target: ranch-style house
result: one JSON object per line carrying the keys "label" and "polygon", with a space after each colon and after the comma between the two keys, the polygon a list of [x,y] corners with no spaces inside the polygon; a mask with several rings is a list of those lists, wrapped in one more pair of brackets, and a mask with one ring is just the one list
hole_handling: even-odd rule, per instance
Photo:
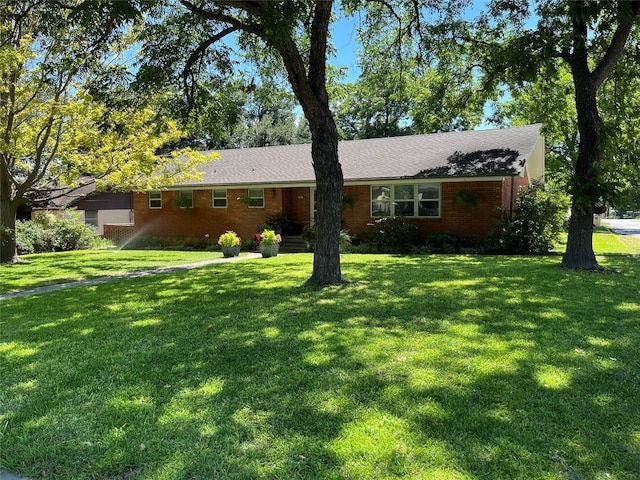
{"label": "ranch-style house", "polygon": [[[544,141],[539,124],[505,128],[347,141],[339,142],[339,157],[344,177],[344,206],[342,218],[343,228],[353,235],[365,233],[368,224],[382,217],[404,217],[417,224],[423,236],[436,232],[448,232],[470,238],[481,238],[487,235],[498,220],[497,208],[512,209],[518,189],[526,188],[535,180],[544,180]],[[135,234],[157,237],[216,238],[227,230],[234,230],[244,238],[250,238],[268,218],[283,214],[292,224],[291,233],[298,233],[304,225],[313,225],[315,208],[315,181],[309,144],[219,150],[220,159],[201,166],[203,175],[201,180],[154,191],[134,193]],[[110,237],[118,236],[111,230]]]}

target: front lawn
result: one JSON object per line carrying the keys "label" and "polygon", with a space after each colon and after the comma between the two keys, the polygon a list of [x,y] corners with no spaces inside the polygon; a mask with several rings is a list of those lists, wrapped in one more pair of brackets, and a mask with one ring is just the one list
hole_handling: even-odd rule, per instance
{"label": "front lawn", "polygon": [[595,230],[593,237],[593,244],[594,252],[598,255],[631,255],[640,256],[640,238],[635,237],[628,235],[619,235],[611,233],[606,227],[600,227]]}
{"label": "front lawn", "polygon": [[632,256],[600,256],[602,265],[621,273],[572,272],[559,268],[559,257],[419,256],[345,255],[342,269],[348,284],[315,291],[301,285],[311,272],[312,256],[304,254],[252,260],[2,301],[0,310],[0,466],[37,479],[205,479],[218,478],[349,479],[414,478],[451,479],[640,479],[640,262]]}
{"label": "front lawn", "polygon": [[167,266],[194,263],[223,257],[220,251],[122,250],[81,250],[76,251],[26,255],[20,257],[27,263],[11,265],[0,265],[0,293],[4,293],[48,285],[112,275],[117,275],[129,272],[147,270]]}

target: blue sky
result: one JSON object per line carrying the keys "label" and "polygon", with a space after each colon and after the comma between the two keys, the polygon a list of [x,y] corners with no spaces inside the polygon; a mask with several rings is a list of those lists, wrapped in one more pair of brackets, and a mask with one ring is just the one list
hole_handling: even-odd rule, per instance
{"label": "blue sky", "polygon": [[[331,26],[332,38],[333,43],[337,50],[336,55],[328,61],[336,67],[348,67],[348,77],[344,80],[347,82],[355,82],[361,70],[357,66],[357,54],[359,46],[356,39],[356,28],[358,24],[358,14],[349,18],[345,18],[343,13],[336,9],[336,12],[339,17]],[[485,1],[476,1],[471,2],[465,15],[465,18],[471,19],[477,16],[482,11],[485,6]]]}
{"label": "blue sky", "polygon": [[[337,67],[348,67],[348,72],[347,76],[343,81],[352,83],[356,81],[360,72],[357,62],[357,58],[359,45],[356,38],[356,28],[358,20],[354,17],[348,18],[341,17],[331,25],[332,39],[334,45],[336,49],[336,54],[327,61]],[[471,17],[478,15],[485,2],[473,2],[468,14]],[[492,112],[488,103],[485,107],[485,116],[490,116]],[[495,128],[484,123],[475,128],[480,129]]]}
{"label": "blue sky", "polygon": [[345,82],[355,82],[361,70],[357,66],[357,57],[358,45],[356,39],[356,19],[352,18],[345,19],[341,18],[332,24],[331,28],[333,45],[336,47],[336,55],[328,61],[329,63],[337,67],[348,67],[348,75]]}

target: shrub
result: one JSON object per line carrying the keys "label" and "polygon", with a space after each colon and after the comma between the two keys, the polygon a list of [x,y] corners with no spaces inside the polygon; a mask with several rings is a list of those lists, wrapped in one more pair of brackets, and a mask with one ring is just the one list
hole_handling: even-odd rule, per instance
{"label": "shrub", "polygon": [[313,248],[315,243],[315,226],[311,225],[304,225],[301,236],[304,241],[305,241],[308,251],[313,252]]}
{"label": "shrub", "polygon": [[140,235],[126,242],[124,248],[131,250],[143,250],[147,249],[160,250],[213,250],[215,247],[215,239],[206,237],[198,238],[185,237],[181,236],[175,237],[157,237],[145,235]]}
{"label": "shrub", "polygon": [[179,239],[180,245],[182,250],[204,250],[211,249],[215,248],[215,239],[207,237],[201,237],[195,238],[191,237],[185,238],[184,237]]}
{"label": "shrub", "polygon": [[238,246],[242,243],[242,239],[238,236],[236,232],[229,230],[220,236],[218,240],[218,245],[228,247]]}
{"label": "shrub", "polygon": [[259,240],[257,244],[267,246],[281,243],[281,238],[280,234],[276,234],[273,230],[265,229],[259,235]]}
{"label": "shrub", "polygon": [[437,232],[429,235],[426,239],[427,250],[433,253],[444,253],[446,254],[461,253],[464,247],[462,238],[452,233],[444,232]]}
{"label": "shrub", "polygon": [[130,240],[125,243],[126,249],[138,250],[151,249],[164,249],[177,246],[176,241],[167,239],[162,237],[155,237],[147,235],[143,235],[139,236],[136,236]]}
{"label": "shrub", "polygon": [[114,242],[111,239],[105,238],[98,236],[94,236],[93,239],[93,243],[92,248],[101,249],[106,249],[113,248],[116,246]]}
{"label": "shrub", "polygon": [[[302,237],[305,241],[310,252],[314,252],[315,238],[316,233],[315,226],[305,226],[303,230]],[[340,230],[339,247],[340,253],[346,253],[350,249],[353,239],[353,237],[349,234],[347,230]]]}
{"label": "shrub", "polygon": [[44,236],[44,231],[43,226],[34,221],[19,221],[16,222],[16,240],[18,253],[23,254],[28,254],[35,253],[38,251],[42,251],[41,243]]}
{"label": "shrub", "polygon": [[373,252],[382,253],[408,253],[412,251],[420,245],[419,229],[417,225],[409,222],[405,219],[401,217],[395,218],[385,218],[377,219],[373,224],[368,224],[368,229],[365,235],[365,241]]}
{"label": "shrub", "polygon": [[568,205],[568,198],[560,192],[553,191],[550,187],[535,183],[531,188],[519,191],[516,200],[513,216],[507,211],[500,211],[503,220],[489,238],[486,250],[493,253],[516,254],[544,254],[549,252],[559,240],[560,235],[566,228]]}
{"label": "shrub", "polygon": [[48,212],[39,215],[31,221],[18,221],[16,225],[16,240],[19,253],[39,253],[57,251],[64,251],[90,248],[94,246],[94,240],[95,232],[93,227],[84,223],[80,219],[80,213],[73,210],[64,210],[55,215]]}
{"label": "shrub", "polygon": [[245,250],[251,251],[256,250],[258,245],[255,240],[252,238],[246,241],[245,241],[241,244],[241,248]]}
{"label": "shrub", "polygon": [[292,222],[285,216],[281,213],[277,213],[266,219],[264,223],[261,228],[261,230],[272,230],[276,232],[285,235],[291,234]]}

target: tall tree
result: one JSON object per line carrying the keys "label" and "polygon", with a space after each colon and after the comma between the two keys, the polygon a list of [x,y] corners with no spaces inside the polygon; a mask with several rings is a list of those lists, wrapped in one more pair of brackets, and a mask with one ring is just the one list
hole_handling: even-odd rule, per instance
{"label": "tall tree", "polygon": [[[622,1],[558,1],[552,0],[536,2],[534,11],[527,0],[497,0],[489,3],[488,12],[476,20],[473,30],[476,36],[468,39],[470,48],[476,48],[481,66],[477,71],[488,88],[495,87],[501,80],[515,90],[541,76],[556,80],[562,79],[563,72],[568,72],[571,79],[577,128],[577,153],[571,160],[571,177],[570,190],[572,201],[567,248],[562,263],[563,267],[579,269],[598,269],[592,245],[593,219],[594,210],[607,194],[606,177],[606,145],[612,141],[611,130],[619,127],[612,118],[607,124],[600,115],[599,96],[602,86],[615,70],[623,67],[620,61],[628,50],[628,41],[638,21],[640,9],[640,0]],[[628,101],[618,97],[619,102]]]}
{"label": "tall tree", "polygon": [[[223,72],[228,72],[234,58],[228,51],[231,42],[224,42],[228,36],[238,33],[238,45],[243,52],[251,52],[271,69],[281,65],[308,122],[312,141],[312,158],[317,190],[316,239],[313,270],[309,283],[321,285],[335,284],[342,281],[339,250],[339,239],[343,182],[342,170],[338,157],[338,132],[329,103],[327,55],[329,51],[330,24],[334,18],[334,0],[319,1],[307,0],[268,2],[215,0],[204,1],[178,0],[164,3],[169,9],[158,9],[158,3],[151,9],[150,31],[165,31],[151,56],[157,73],[162,73],[168,61],[173,66],[169,70],[181,72],[188,99],[196,101],[204,85],[203,78],[221,78],[212,74],[208,69],[214,67]],[[400,40],[417,32],[425,7],[434,5],[433,1],[405,0],[386,2],[381,0],[364,3],[373,10],[365,15],[372,26],[391,12],[398,23],[391,23],[397,34],[395,43],[401,46]],[[341,3],[348,13],[363,8],[362,2],[349,0]],[[175,52],[183,51],[186,45],[189,52],[181,60],[177,60]],[[167,39],[177,41],[173,46]]]}
{"label": "tall tree", "polygon": [[56,2],[11,0],[0,7],[0,263],[19,261],[16,254],[15,227],[17,209],[33,197],[45,197],[52,191],[64,186],[73,187],[80,175],[91,175],[99,185],[131,187],[135,178],[148,185],[155,176],[156,181],[169,182],[174,174],[191,171],[201,156],[191,155],[192,160],[184,164],[173,157],[160,157],[153,152],[164,142],[177,139],[181,134],[174,122],[160,122],[153,110],[148,108],[132,109],[122,112],[107,109],[93,100],[82,87],[81,80],[115,43],[118,38],[112,30],[136,13],[123,4],[106,5],[88,11],[82,3],[76,8],[64,8]]}
{"label": "tall tree", "polygon": [[[278,58],[286,72],[287,78],[308,122],[312,140],[312,156],[318,195],[318,212],[316,218],[316,228],[319,233],[314,256],[313,272],[309,282],[320,285],[336,284],[342,281],[339,251],[339,238],[343,176],[338,157],[338,133],[329,105],[326,80],[329,27],[332,18],[333,0],[318,2],[308,0],[281,2],[227,1],[200,1],[179,0],[172,2],[157,2],[148,9],[150,40],[142,51],[147,57],[141,72],[169,70],[180,72],[189,106],[196,104],[209,90],[203,79],[223,79],[233,66],[233,59],[229,51],[229,36],[238,32],[237,42],[241,49],[265,52],[265,62]],[[165,31],[161,42],[153,41],[160,29]],[[186,47],[187,53],[180,58],[175,55],[184,51]],[[213,69],[223,73],[216,74]]]}
{"label": "tall tree", "polygon": [[[205,102],[205,109],[198,105],[190,111],[185,110],[177,116],[184,128],[190,134],[175,144],[168,144],[162,149],[169,151],[176,148],[190,147],[194,149],[205,150],[233,148],[261,147],[271,145],[284,145],[300,143],[309,143],[311,139],[307,122],[300,115],[299,108],[292,93],[269,82],[256,83],[254,78],[248,80],[240,76],[229,81],[218,94],[219,97],[225,96],[226,111],[216,116],[210,116],[211,106]],[[165,111],[176,104],[177,98],[164,97],[163,107]]]}
{"label": "tall tree", "polygon": [[[339,240],[343,179],[342,170],[338,158],[338,131],[330,107],[327,80],[330,25],[334,18],[334,1],[298,0],[294,1],[158,0],[154,2],[141,2],[148,11],[148,30],[152,41],[142,50],[149,60],[140,71],[148,78],[168,71],[180,73],[188,102],[191,106],[207,93],[207,81],[224,79],[231,69],[235,58],[230,51],[230,36],[237,34],[237,46],[244,52],[251,52],[270,68],[282,67],[309,124],[312,142],[312,158],[317,190],[316,238],[313,271],[309,282],[320,286],[342,282],[339,251]],[[354,0],[344,0],[340,3],[347,12],[367,8],[365,25],[375,26],[391,14],[395,21],[385,23],[396,32],[394,44],[401,48],[402,40],[420,32],[421,21],[429,10],[442,8],[435,0],[374,0],[364,3]],[[465,0],[455,0],[446,4],[463,4]],[[213,69],[223,73],[214,74]]]}
{"label": "tall tree", "polygon": [[[640,206],[637,187],[640,183],[640,126],[637,120],[637,113],[640,109],[640,63],[632,58],[625,58],[616,68],[599,90],[597,99],[600,114],[604,124],[616,128],[607,128],[602,161],[600,190],[602,199],[599,207],[609,206],[614,208],[637,209],[631,206],[635,197]],[[556,78],[540,77],[512,91],[509,99],[496,105],[491,121],[500,125],[528,124],[542,122],[546,148],[547,178],[566,189],[572,182],[572,168],[577,157],[579,140],[575,104],[575,98],[572,77],[566,66],[560,66]],[[636,50],[632,47],[626,56],[631,57],[635,55]]]}
{"label": "tall tree", "polygon": [[357,30],[359,43],[362,45],[358,53],[358,65],[362,73],[355,83],[344,85],[338,89],[336,97],[336,116],[343,138],[366,138],[471,129],[481,123],[484,103],[491,93],[480,90],[476,78],[469,74],[471,60],[462,45],[449,35],[450,25],[456,25],[457,17],[464,2],[451,1],[438,3],[436,11],[428,8],[430,2],[370,2]]}
{"label": "tall tree", "polygon": [[361,22],[357,30],[357,37],[361,47],[358,53],[357,63],[361,73],[354,83],[338,85],[333,88],[336,116],[342,138],[351,139],[386,137],[411,134],[412,130],[409,112],[415,103],[412,94],[417,80],[416,71],[416,63],[412,56],[414,44],[411,37],[403,39],[403,45],[399,48],[397,34],[397,18],[388,19],[389,12],[388,8],[381,4],[370,4],[364,18],[360,14]]}
{"label": "tall tree", "polygon": [[234,148],[247,147],[260,147],[272,145],[285,145],[299,143],[308,143],[310,139],[308,124],[304,119],[298,118],[295,112],[296,104],[295,99],[290,92],[284,91],[271,82],[267,82],[259,85],[251,83],[244,87],[246,99],[242,111],[242,117],[239,124],[234,127],[228,139],[224,139],[227,145]]}
{"label": "tall tree", "polygon": [[[356,139],[385,137],[405,135],[413,133],[409,116],[409,111],[414,103],[412,98],[409,94],[409,82],[403,80],[402,75],[395,69],[377,69],[363,72],[355,83],[343,85],[340,89],[340,95],[335,100],[336,106],[336,119],[343,139]],[[405,71],[404,78],[409,77]]]}

